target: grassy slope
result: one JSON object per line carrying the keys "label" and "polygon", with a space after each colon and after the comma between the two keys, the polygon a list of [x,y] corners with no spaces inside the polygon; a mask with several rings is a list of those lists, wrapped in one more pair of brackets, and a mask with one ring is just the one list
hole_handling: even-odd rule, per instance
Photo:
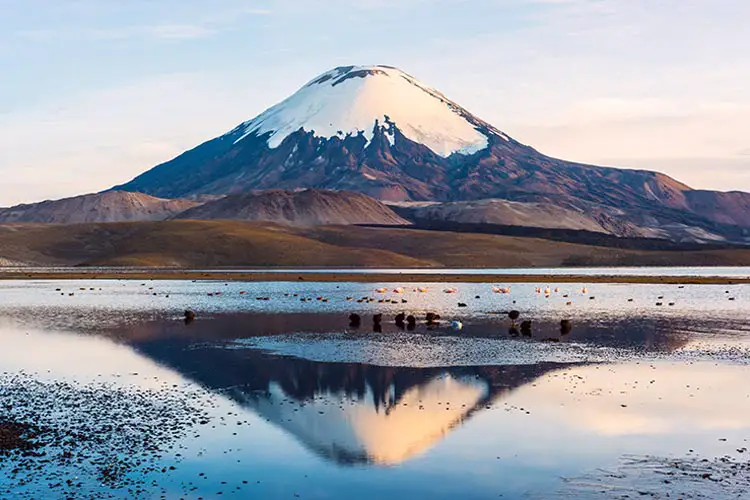
{"label": "grassy slope", "polygon": [[536,238],[413,230],[346,227],[289,228],[283,226],[235,221],[167,221],[60,226],[46,225],[0,225],[0,258],[46,265],[116,265],[205,267],[228,266],[317,266],[424,267],[437,266],[460,267],[539,267],[569,265],[750,265],[750,250],[657,251],[625,250],[545,240]]}

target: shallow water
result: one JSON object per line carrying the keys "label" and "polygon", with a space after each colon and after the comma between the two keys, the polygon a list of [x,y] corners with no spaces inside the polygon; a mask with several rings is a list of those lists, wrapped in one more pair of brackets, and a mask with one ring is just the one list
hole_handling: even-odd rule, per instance
{"label": "shallow water", "polygon": [[[552,285],[549,299],[535,291],[536,285],[514,284],[510,295],[493,294],[491,285],[459,284],[455,294],[444,294],[445,284],[409,284],[403,294],[392,292],[399,284],[225,283],[97,281],[19,281],[0,283],[0,389],[4,398],[0,418],[26,419],[58,433],[42,457],[0,456],[0,497],[5,498],[381,498],[621,498],[673,494],[688,498],[740,498],[747,472],[720,478],[722,464],[745,464],[750,433],[750,366],[750,286],[586,285]],[[679,460],[702,467],[700,460],[723,458],[704,479],[702,469],[685,477],[665,471],[621,465],[632,457]],[[399,329],[391,319],[402,310],[420,315],[432,310],[447,320],[435,328],[420,322],[413,331]],[[504,312],[514,307],[534,323],[530,337],[513,330]],[[346,316],[354,310],[363,316],[362,326],[351,329]],[[384,313],[382,332],[373,332],[372,313]],[[180,317],[187,307],[197,312],[197,320],[186,325]],[[561,334],[559,320],[572,320],[572,333]],[[357,303],[364,296],[398,303]],[[461,331],[448,326],[456,318],[465,324]]]}

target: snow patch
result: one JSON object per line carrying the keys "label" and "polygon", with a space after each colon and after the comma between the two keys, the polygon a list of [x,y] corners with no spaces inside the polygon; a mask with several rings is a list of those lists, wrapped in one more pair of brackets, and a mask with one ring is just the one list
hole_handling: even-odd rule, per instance
{"label": "snow patch", "polygon": [[424,145],[437,154],[446,157],[454,153],[473,154],[488,147],[488,137],[480,128],[488,130],[492,134],[508,140],[503,133],[473,117],[465,110],[436,90],[426,86],[411,76],[397,69],[384,66],[353,66],[334,69],[315,78],[290,97],[235,129],[242,134],[236,143],[251,135],[268,135],[268,146],[275,149],[292,133],[303,130],[325,138],[362,135],[370,142],[377,126],[384,131],[391,145],[395,144],[394,127],[398,128],[404,136],[413,141]]}

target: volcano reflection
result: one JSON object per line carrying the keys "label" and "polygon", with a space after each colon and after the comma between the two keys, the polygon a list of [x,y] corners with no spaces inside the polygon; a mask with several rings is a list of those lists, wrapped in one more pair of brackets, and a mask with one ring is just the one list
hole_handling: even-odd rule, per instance
{"label": "volcano reflection", "polygon": [[287,432],[320,456],[340,464],[398,464],[427,450],[438,442],[453,429],[510,391],[533,381],[546,373],[570,366],[552,363],[536,365],[428,368],[386,367],[360,364],[315,362],[303,359],[271,356],[251,349],[227,349],[211,346],[185,348],[170,340],[144,343],[137,346],[139,351],[201,384],[232,399]]}

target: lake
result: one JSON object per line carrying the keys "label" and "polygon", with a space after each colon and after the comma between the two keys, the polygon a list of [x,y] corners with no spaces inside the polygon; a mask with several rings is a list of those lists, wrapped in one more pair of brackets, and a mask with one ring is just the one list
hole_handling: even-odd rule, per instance
{"label": "lake", "polygon": [[[315,499],[438,498],[702,498],[741,498],[750,486],[748,455],[750,400],[750,285],[511,284],[510,293],[493,293],[493,285],[430,283],[427,275],[424,283],[270,283],[100,280],[24,280],[0,282],[0,496],[4,498],[311,498]],[[396,325],[393,317],[403,311],[419,318],[414,327]],[[440,323],[426,324],[427,311],[441,315]],[[521,317],[515,325],[506,314],[517,309]],[[197,313],[194,321],[183,320],[186,308]],[[352,312],[361,316],[360,326],[349,324]],[[570,331],[560,328],[562,319],[571,321]],[[384,314],[381,324],[374,323],[373,314]]]}

